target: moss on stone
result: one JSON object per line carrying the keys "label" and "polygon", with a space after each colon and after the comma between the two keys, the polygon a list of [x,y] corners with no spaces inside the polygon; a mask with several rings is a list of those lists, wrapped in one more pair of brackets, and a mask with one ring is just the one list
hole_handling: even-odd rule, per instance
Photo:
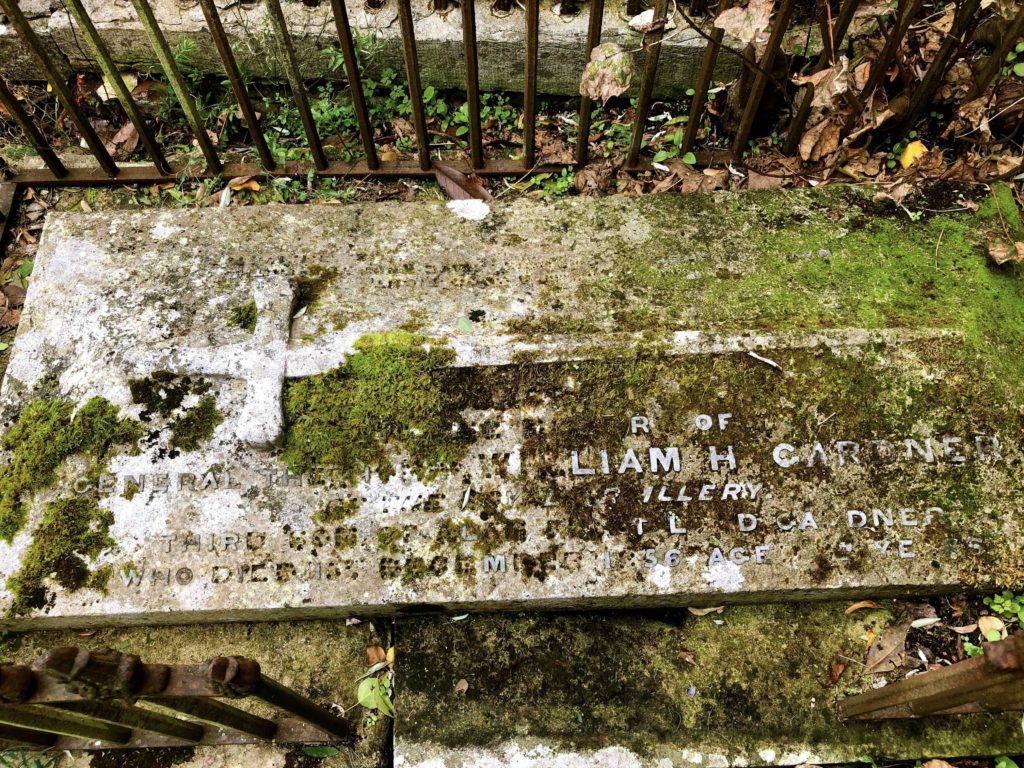
{"label": "moss on stone", "polygon": [[197,405],[189,409],[172,423],[170,442],[171,446],[180,450],[190,451],[195,450],[212,436],[217,425],[223,422],[224,418],[217,406],[216,400],[212,395],[201,398]]}
{"label": "moss on stone", "polygon": [[[734,765],[765,762],[757,753],[766,748],[794,754],[806,750],[851,761],[862,755],[884,756],[898,744],[903,751],[912,740],[929,754],[985,754],[995,745],[1019,741],[1019,715],[937,719],[927,725],[911,720],[869,723],[839,722],[832,706],[838,697],[870,688],[873,677],[851,662],[837,685],[829,685],[829,673],[839,654],[857,661],[865,656],[868,632],[879,634],[900,615],[896,605],[844,616],[845,603],[731,606],[722,613],[697,618],[683,610],[548,616],[473,616],[458,624],[445,620],[411,620],[402,627],[401,720],[398,738],[403,745],[430,744],[452,748],[489,747],[500,753],[502,742],[540,740],[557,755],[559,751],[624,747],[648,758],[686,749],[692,754],[723,755]],[[451,696],[452,686],[462,678],[470,684],[465,696]]]}
{"label": "moss on stone", "polygon": [[382,551],[389,554],[398,554],[399,550],[398,544],[400,543],[404,535],[401,527],[381,527],[377,533],[377,538],[378,548]]}
{"label": "moss on stone", "polygon": [[10,541],[27,521],[27,497],[34,492],[51,486],[56,480],[58,468],[64,460],[76,454],[87,454],[97,462],[102,461],[114,447],[133,446],[142,436],[141,426],[133,419],[120,417],[115,406],[103,398],[94,397],[75,412],[73,403],[57,398],[44,398],[30,401],[0,441],[0,447],[10,452],[9,460],[0,468],[0,538]]}
{"label": "moss on stone", "polygon": [[293,471],[306,472],[329,467],[346,477],[353,477],[368,466],[389,477],[393,470],[387,448],[390,444],[406,453],[411,464],[421,469],[457,462],[471,438],[459,414],[466,398],[453,385],[456,373],[443,367],[455,357],[451,350],[437,341],[403,331],[363,336],[355,345],[357,352],[341,367],[331,372],[287,383],[285,399],[286,439],[283,457]]}
{"label": "moss on stone", "polygon": [[253,299],[247,302],[233,307],[229,310],[228,321],[230,325],[240,328],[250,333],[255,331],[258,314],[257,304]]}
{"label": "moss on stone", "polygon": [[101,551],[114,543],[108,532],[113,520],[113,513],[98,506],[95,499],[84,496],[57,499],[46,505],[41,522],[34,532],[32,541],[22,558],[20,570],[6,581],[6,586],[14,598],[8,613],[18,616],[48,604],[45,580],[51,578],[65,590],[73,592],[84,587],[104,588],[111,572],[108,567],[91,574],[87,561],[95,559]]}
{"label": "moss on stone", "polygon": [[170,417],[183,403],[188,395],[202,395],[210,390],[210,384],[205,379],[186,376],[179,376],[168,371],[155,371],[148,377],[129,380],[129,387],[133,402],[144,407],[141,415],[142,421],[148,421],[155,415],[165,418]]}

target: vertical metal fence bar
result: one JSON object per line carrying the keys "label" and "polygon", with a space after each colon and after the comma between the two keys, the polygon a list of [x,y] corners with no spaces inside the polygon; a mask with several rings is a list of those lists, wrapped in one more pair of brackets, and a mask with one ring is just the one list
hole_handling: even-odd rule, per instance
{"label": "vertical metal fence bar", "polygon": [[50,84],[64,108],[76,126],[96,160],[109,177],[115,177],[119,172],[119,168],[110,156],[104,144],[76,103],[67,85],[64,76],[54,64],[15,0],[0,0],[0,5],[23,40],[42,67]]}
{"label": "vertical metal fence bar", "polygon": [[279,0],[266,0],[271,23],[282,46],[285,57],[285,65],[294,100],[297,106],[316,169],[320,171],[327,169],[328,163],[309,104],[294,48],[281,5]]}
{"label": "vertical metal fence bar", "polygon": [[213,174],[223,171],[223,166],[211,141],[193,100],[188,91],[180,71],[174,59],[167,41],[159,27],[152,10],[147,0],[132,0],[138,16],[154,50],[161,67],[171,86],[188,121],[209,169]]}
{"label": "vertical metal fence bar", "polygon": [[1001,69],[1010,50],[1024,35],[1024,7],[1022,7],[1013,20],[991,55],[985,62],[966,100],[972,100],[986,91],[989,86]]}
{"label": "vertical metal fence bar", "polygon": [[83,35],[105,78],[115,92],[125,111],[138,133],[140,138],[156,168],[161,173],[170,173],[171,169],[146,121],[96,29],[81,0],[65,0],[66,5]]}
{"label": "vertical metal fence bar", "polygon": [[[787,131],[787,136],[782,151],[784,155],[790,155],[795,151],[807,120],[810,114],[815,90],[812,84],[808,83],[803,89],[800,103]],[[845,0],[841,7],[832,29],[831,35],[834,48],[831,56],[840,47],[859,4],[859,0]],[[827,55],[828,51],[823,49],[811,72],[820,72],[831,63],[832,57]]]}
{"label": "vertical metal fence bar", "polygon": [[636,170],[650,106],[666,20],[666,0],[656,0],[653,21],[657,28],[646,35],[644,40],[645,58],[631,142],[626,161],[626,170]]}
{"label": "vertical metal fence bar", "polygon": [[431,169],[430,143],[427,131],[425,110],[423,101],[411,0],[398,0],[399,17],[407,78],[417,140],[420,169],[427,170]]}
{"label": "vertical metal fence bar", "polygon": [[523,153],[523,164],[526,169],[531,169],[536,163],[537,84],[539,36],[539,0],[526,0],[526,31],[525,40],[526,44],[524,74]]}
{"label": "vertical metal fence bar", "polygon": [[689,114],[687,126],[681,146],[681,155],[691,151],[694,144],[707,99],[708,90],[713,76],[714,70],[725,34],[723,29],[715,27],[710,34],[711,40],[706,47],[702,61]]}
{"label": "vertical metal fence bar", "polygon": [[461,0],[464,54],[466,73],[466,85],[469,127],[471,164],[472,169],[482,169],[484,165],[482,130],[480,112],[480,103],[477,41],[476,37],[475,0]]}
{"label": "vertical metal fence bar", "polygon": [[788,26],[794,5],[794,0],[784,0],[775,19],[766,50],[759,63],[760,69],[757,73],[735,138],[732,145],[732,153],[734,157],[740,157],[748,140],[767,85],[768,78],[766,73],[771,71],[775,57],[780,49],[783,36]]}
{"label": "vertical metal fence bar", "polygon": [[958,9],[951,30],[945,37],[938,53],[922,78],[918,86],[912,93],[906,114],[897,126],[897,134],[903,136],[912,128],[941,84],[953,56],[960,48],[963,39],[974,20],[982,0],[965,0]]}
{"label": "vertical metal fence bar", "polygon": [[12,116],[26,136],[29,142],[56,178],[64,178],[67,174],[67,170],[26,111],[22,108],[13,92],[9,89],[3,77],[0,75],[0,102]]}
{"label": "vertical metal fence bar", "polygon": [[273,170],[277,165],[259,125],[259,121],[236,62],[218,12],[213,0],[200,0],[200,4],[210,32],[229,81],[244,122],[263,165],[268,170]]}
{"label": "vertical metal fence bar", "polygon": [[373,129],[371,125],[365,99],[353,37],[344,0],[331,0],[332,9],[338,37],[342,50],[353,103],[368,169],[374,171],[380,167],[374,139]]}
{"label": "vertical metal fence bar", "polygon": [[879,55],[872,64],[868,79],[860,95],[862,101],[871,95],[877,87],[888,69],[890,61],[894,58],[914,16],[922,5],[923,0],[899,0],[897,11],[897,21]]}
{"label": "vertical metal fence bar", "polygon": [[[588,95],[581,96],[578,124],[578,134],[575,160],[578,167],[586,164],[588,160],[590,132],[592,119],[593,101]],[[584,57],[584,66],[589,59],[592,50],[599,45],[603,26],[604,0],[591,0],[588,28],[587,46]]]}

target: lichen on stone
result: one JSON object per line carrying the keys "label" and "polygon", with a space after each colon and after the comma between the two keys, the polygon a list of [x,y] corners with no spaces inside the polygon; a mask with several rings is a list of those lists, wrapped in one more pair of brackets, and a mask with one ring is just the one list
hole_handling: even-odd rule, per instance
{"label": "lichen on stone", "polygon": [[56,481],[58,468],[64,460],[76,454],[88,454],[97,464],[104,460],[115,446],[132,448],[142,435],[141,426],[133,419],[120,417],[116,407],[104,398],[94,397],[75,412],[74,403],[58,398],[39,398],[28,403],[0,441],[0,447],[9,452],[8,460],[0,468],[0,539],[10,541],[26,524],[28,512],[26,503],[33,492],[47,488]]}
{"label": "lichen on stone", "polygon": [[445,366],[454,359],[454,353],[439,341],[402,331],[363,336],[355,345],[357,352],[336,370],[288,383],[285,398],[286,438],[283,458],[294,472],[308,472],[328,467],[345,477],[352,477],[368,466],[389,477],[393,472],[388,445],[405,452],[411,465],[421,469],[457,462],[471,438],[460,415],[465,395],[455,385],[455,375]]}
{"label": "lichen on stone", "polygon": [[242,329],[250,333],[255,331],[258,314],[257,304],[253,299],[248,302],[234,306],[229,312],[228,319],[229,324]]}
{"label": "lichen on stone", "polygon": [[216,427],[225,420],[217,405],[216,400],[212,395],[201,398],[198,404],[189,409],[172,423],[170,442],[172,447],[181,450],[190,451],[195,450],[212,436]]}

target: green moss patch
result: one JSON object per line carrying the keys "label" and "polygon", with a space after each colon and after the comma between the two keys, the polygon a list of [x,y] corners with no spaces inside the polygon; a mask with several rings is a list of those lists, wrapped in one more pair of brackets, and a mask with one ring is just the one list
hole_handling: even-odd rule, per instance
{"label": "green moss patch", "polygon": [[228,319],[229,324],[242,329],[250,333],[255,331],[258,314],[257,305],[253,299],[248,302],[232,307],[229,312]]}
{"label": "green moss patch", "polygon": [[285,409],[287,427],[284,459],[294,472],[305,472],[330,467],[344,476],[353,477],[368,466],[388,475],[392,473],[388,444],[405,452],[413,465],[420,468],[452,464],[460,458],[471,437],[459,414],[466,399],[455,384],[457,373],[443,367],[454,359],[454,353],[438,341],[402,331],[363,336],[356,344],[357,353],[335,371],[287,383]]}
{"label": "green moss patch", "polygon": [[103,589],[110,574],[109,567],[91,573],[88,563],[99,555],[101,551],[115,543],[108,533],[114,514],[98,507],[94,498],[78,496],[58,500],[46,505],[41,523],[34,531],[32,542],[22,558],[20,571],[7,580],[6,586],[14,597],[9,614],[18,615],[47,605],[46,579],[51,578],[64,589],[71,592],[87,587]]}
{"label": "green moss patch", "polygon": [[[620,746],[650,759],[682,749],[709,754],[727,755],[736,765],[765,763],[757,753],[767,747],[780,753],[804,751],[849,763],[863,756],[988,754],[1019,742],[1020,715],[898,720],[881,723],[840,723],[833,709],[836,698],[871,687],[871,676],[862,673],[868,633],[879,634],[900,615],[896,605],[844,616],[845,604],[731,606],[721,613],[696,618],[684,610],[549,616],[473,616],[457,624],[444,619],[408,621],[402,628],[401,713],[397,736],[399,745],[442,745],[449,748],[498,747],[502,742],[540,739],[555,752]],[[830,671],[840,657],[852,659],[838,683],[830,684]],[[451,693],[459,679],[469,683],[464,696]]]}
{"label": "green moss patch", "polygon": [[223,422],[223,416],[217,406],[216,399],[212,396],[205,396],[194,406],[173,422],[170,440],[171,447],[188,451],[195,450],[212,436],[216,426]]}
{"label": "green moss patch", "polygon": [[139,423],[133,419],[120,417],[115,406],[103,398],[95,397],[86,402],[76,413],[72,402],[54,398],[37,399],[28,403],[0,441],[0,447],[11,453],[9,459],[0,469],[0,538],[9,542],[27,521],[27,498],[34,492],[49,487],[56,481],[58,468],[64,460],[76,454],[88,454],[98,463],[103,461],[115,447],[134,446],[143,434]]}

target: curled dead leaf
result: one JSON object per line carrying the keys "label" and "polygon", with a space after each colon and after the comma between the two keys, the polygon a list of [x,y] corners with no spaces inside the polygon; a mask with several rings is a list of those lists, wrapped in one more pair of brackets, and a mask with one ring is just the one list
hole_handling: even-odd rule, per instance
{"label": "curled dead leaf", "polygon": [[989,255],[995,263],[1000,266],[1007,263],[1020,263],[1024,262],[1024,242],[1017,242],[1013,244],[1000,240],[992,240],[989,245]]}
{"label": "curled dead leaf", "polygon": [[245,176],[231,179],[228,184],[229,188],[234,191],[248,191],[257,192],[261,190],[261,185],[251,176]]}
{"label": "curled dead leaf", "polygon": [[697,616],[703,616],[715,613],[723,613],[725,606],[717,606],[715,607],[708,607],[704,608],[688,607],[687,609],[690,614]]}
{"label": "curled dead leaf", "polygon": [[984,639],[991,642],[1005,638],[1007,635],[1005,624],[999,617],[989,615],[980,617],[978,621],[978,628]]}
{"label": "curled dead leaf", "polygon": [[973,623],[964,626],[956,627],[949,627],[953,632],[961,635],[970,634],[974,632],[978,629],[978,623]]}
{"label": "curled dead leaf", "polygon": [[858,610],[867,609],[871,609],[876,610],[881,608],[880,604],[872,600],[862,600],[852,604],[845,609],[844,615],[850,615]]}
{"label": "curled dead leaf", "polygon": [[384,649],[381,646],[375,645],[366,647],[367,657],[367,664],[372,667],[377,664],[387,661],[387,655]]}
{"label": "curled dead leaf", "polygon": [[465,695],[469,688],[469,684],[467,680],[463,678],[456,682],[454,686],[453,685],[453,690],[456,695]]}
{"label": "curled dead leaf", "polygon": [[580,83],[580,94],[595,100],[600,100],[605,104],[610,99],[626,92],[630,87],[635,69],[633,59],[618,44],[607,42],[595,47],[591,52],[590,59],[586,65]]}

